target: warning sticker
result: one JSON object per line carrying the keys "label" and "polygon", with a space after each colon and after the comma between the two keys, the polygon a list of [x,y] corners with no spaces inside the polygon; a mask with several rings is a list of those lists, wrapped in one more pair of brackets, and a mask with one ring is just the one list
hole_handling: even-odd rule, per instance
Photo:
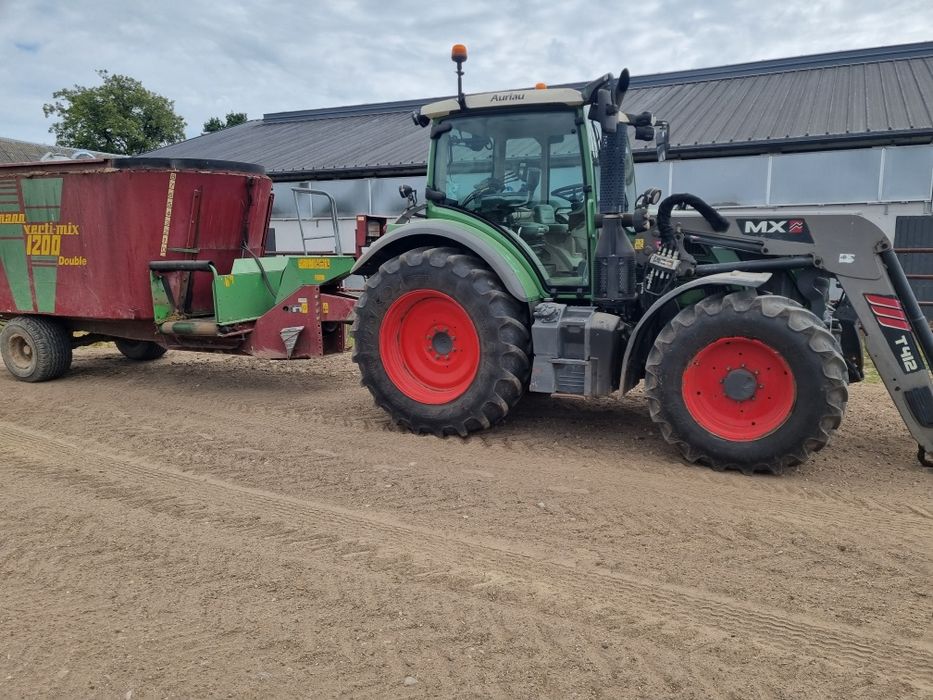
{"label": "warning sticker", "polygon": [[322,257],[320,258],[305,258],[299,259],[298,264],[299,269],[330,269],[331,265],[331,259]]}

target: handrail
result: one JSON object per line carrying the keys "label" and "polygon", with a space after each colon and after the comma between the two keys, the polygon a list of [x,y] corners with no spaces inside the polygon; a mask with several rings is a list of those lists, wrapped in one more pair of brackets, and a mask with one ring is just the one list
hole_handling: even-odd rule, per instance
{"label": "handrail", "polygon": [[330,205],[331,216],[331,220],[333,228],[333,238],[335,242],[334,251],[337,255],[343,255],[337,215],[336,202],[332,195],[324,191],[301,187],[292,187],[293,194],[295,202],[297,218],[301,235],[304,253],[308,255],[307,241],[312,240],[317,240],[329,238],[327,235],[319,236],[306,236],[304,230],[300,211],[298,194],[306,194],[310,197],[314,195],[326,197]]}

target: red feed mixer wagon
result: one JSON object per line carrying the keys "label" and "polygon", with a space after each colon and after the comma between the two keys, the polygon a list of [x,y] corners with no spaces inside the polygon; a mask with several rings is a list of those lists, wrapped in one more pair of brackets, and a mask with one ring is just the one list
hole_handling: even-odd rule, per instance
{"label": "red feed mixer wagon", "polygon": [[272,203],[272,183],[260,166],[222,161],[137,158],[61,161],[0,166],[0,319],[6,322],[0,334],[0,349],[6,367],[18,380],[41,381],[62,375],[70,366],[73,347],[111,339],[125,356],[138,360],[156,359],[169,349],[227,352],[276,359],[307,358],[345,350],[348,319],[356,299],[340,286],[356,259],[350,255],[266,255],[265,244]]}

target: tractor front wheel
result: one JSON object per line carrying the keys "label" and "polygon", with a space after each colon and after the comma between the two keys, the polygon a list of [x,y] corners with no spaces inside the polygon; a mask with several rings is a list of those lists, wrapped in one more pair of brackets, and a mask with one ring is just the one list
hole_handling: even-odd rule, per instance
{"label": "tractor front wheel", "polygon": [[43,317],[21,316],[13,319],[6,324],[0,334],[0,353],[7,369],[16,379],[27,382],[39,382],[54,379],[64,374],[72,364],[72,335],[62,324],[52,319]]}
{"label": "tractor front wheel", "polygon": [[530,372],[530,340],[526,307],[505,291],[497,277],[477,258],[451,247],[414,249],[384,263],[368,281],[355,310],[353,359],[359,366],[364,384],[377,402],[398,423],[415,432],[463,436],[500,422],[523,395]]}
{"label": "tractor front wheel", "polygon": [[737,469],[746,473],[763,472],[779,474],[824,447],[842,420],[847,402],[847,368],[835,338],[815,315],[792,300],[778,296],[757,296],[753,290],[710,297],[679,312],[660,332],[646,362],[646,392],[651,416],[668,442],[677,446],[688,461],[703,463],[718,469]]}

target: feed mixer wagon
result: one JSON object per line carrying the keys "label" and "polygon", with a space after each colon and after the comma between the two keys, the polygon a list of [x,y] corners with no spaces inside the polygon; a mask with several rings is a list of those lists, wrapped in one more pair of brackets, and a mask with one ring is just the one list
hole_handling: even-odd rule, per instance
{"label": "feed mixer wagon", "polygon": [[221,161],[138,158],[117,158],[0,165],[0,319],[6,322],[0,334],[0,350],[7,369],[19,380],[35,382],[54,378],[69,370],[73,348],[112,339],[123,354],[135,360],[152,360],[171,349],[223,352],[275,359],[309,358],[346,349],[346,324],[356,299],[339,285],[354,263],[352,255],[267,255],[265,246],[272,201],[272,183],[259,166]]}

